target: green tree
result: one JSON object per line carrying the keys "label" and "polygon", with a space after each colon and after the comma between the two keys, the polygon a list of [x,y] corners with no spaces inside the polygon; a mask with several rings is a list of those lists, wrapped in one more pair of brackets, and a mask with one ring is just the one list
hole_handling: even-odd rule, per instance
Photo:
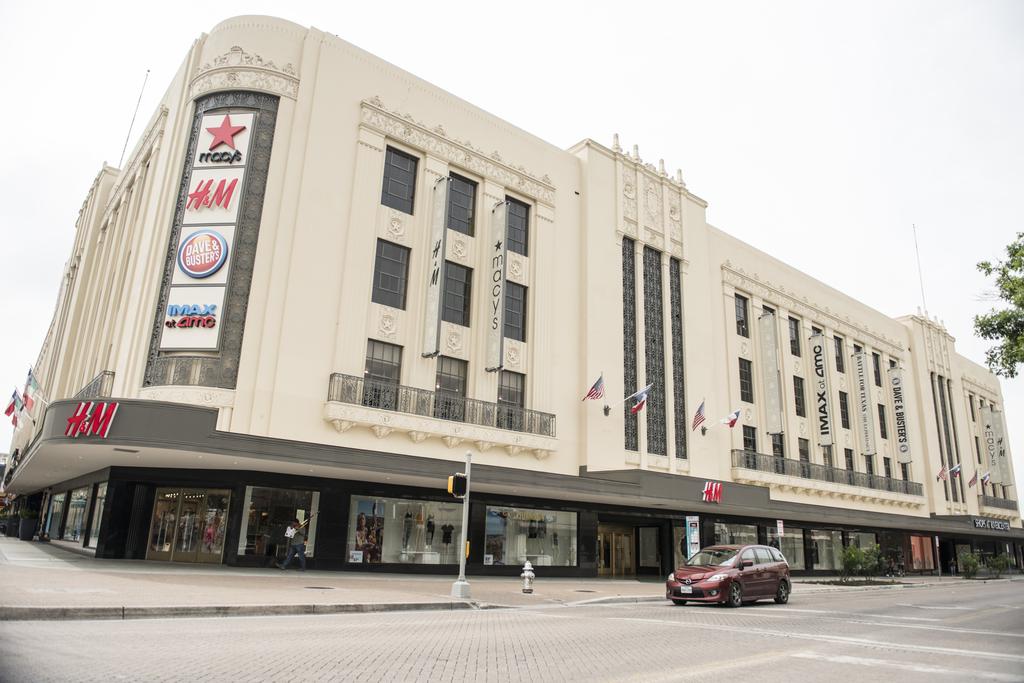
{"label": "green tree", "polygon": [[983,339],[997,341],[998,345],[987,350],[986,361],[990,369],[998,375],[1011,378],[1016,376],[1018,364],[1024,363],[1024,233],[1018,233],[1016,239],[1006,247],[1006,261],[984,261],[977,264],[978,269],[988,277],[995,276],[998,299],[1008,304],[1008,308],[992,310],[988,313],[975,316],[974,323],[976,333]]}
{"label": "green tree", "polygon": [[878,543],[863,549],[860,573],[867,579],[873,578],[881,574],[884,570],[885,562],[885,558]]}
{"label": "green tree", "polygon": [[988,563],[988,567],[993,573],[995,578],[1000,578],[1002,573],[1008,569],[1010,564],[1010,559],[1004,552],[990,559]]}
{"label": "green tree", "polygon": [[972,551],[962,552],[959,556],[959,570],[964,579],[972,579],[976,576],[980,566],[978,555]]}
{"label": "green tree", "polygon": [[857,575],[862,571],[864,555],[860,548],[854,545],[850,545],[843,550],[842,558],[841,581],[846,582],[853,576]]}

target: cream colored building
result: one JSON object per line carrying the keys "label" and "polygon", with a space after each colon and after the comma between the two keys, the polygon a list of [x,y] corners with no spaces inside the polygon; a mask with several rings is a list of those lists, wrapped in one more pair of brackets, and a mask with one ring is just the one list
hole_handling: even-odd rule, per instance
{"label": "cream colored building", "polygon": [[[237,17],[221,23],[195,42],[123,170],[103,167],[83,203],[54,318],[34,369],[48,402],[14,436],[6,486],[42,509],[42,531],[105,556],[265,565],[284,552],[283,526],[294,516],[310,523],[308,554],[321,568],[451,570],[461,517],[444,484],[470,451],[474,469],[469,535],[471,571],[516,573],[527,558],[552,575],[625,575],[667,572],[690,547],[717,542],[761,542],[780,546],[796,571],[832,571],[844,543],[879,543],[894,565],[910,571],[943,570],[964,547],[1019,556],[1024,537],[1007,446],[988,448],[1002,426],[1002,398],[996,377],[958,354],[943,326],[921,315],[893,320],[707,224],[705,203],[674,175],[628,151],[587,139],[564,151],[327,33],[267,17]],[[645,408],[634,416],[623,397],[653,383]],[[600,375],[606,388],[602,399],[580,400]],[[864,383],[858,383],[855,351],[864,351]],[[721,484],[719,500],[705,500],[709,484]],[[703,402],[706,428],[691,428]],[[734,428],[718,420],[739,409]]]}

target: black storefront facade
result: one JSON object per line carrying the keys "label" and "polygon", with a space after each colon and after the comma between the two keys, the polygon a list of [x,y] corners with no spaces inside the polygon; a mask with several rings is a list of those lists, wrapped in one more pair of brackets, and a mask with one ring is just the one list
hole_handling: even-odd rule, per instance
{"label": "black storefront facade", "polygon": [[[462,469],[462,463],[219,432],[215,429],[216,410],[163,402],[109,400],[119,405],[104,437],[91,428],[68,437],[69,419],[80,410],[80,402],[57,402],[48,408],[42,428],[11,474],[10,485],[40,511],[39,530],[53,540],[102,558],[221,563],[234,566],[269,567],[284,556],[286,522],[297,517],[309,527],[308,564],[316,569],[451,574],[457,566],[462,504],[444,492],[447,476]],[[687,552],[686,521],[696,521],[699,544],[753,542],[780,546],[798,575],[839,571],[843,546],[876,543],[906,573],[950,573],[949,558],[967,546],[988,555],[1007,552],[1021,568],[1024,531],[985,518],[889,515],[771,500],[766,487],[724,482],[720,502],[704,502],[705,480],[636,470],[561,475],[474,464],[469,529],[469,572],[476,575],[517,575],[528,558],[541,576],[661,576],[672,570]]]}

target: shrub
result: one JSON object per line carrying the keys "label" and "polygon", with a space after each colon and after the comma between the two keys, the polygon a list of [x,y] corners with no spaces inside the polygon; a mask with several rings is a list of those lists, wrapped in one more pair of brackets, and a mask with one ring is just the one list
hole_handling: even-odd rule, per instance
{"label": "shrub", "polygon": [[995,578],[1000,578],[1002,573],[1008,569],[1010,564],[1010,559],[1004,552],[991,558],[988,563],[988,567],[993,573]]}
{"label": "shrub", "polygon": [[977,554],[973,552],[962,552],[959,557],[959,571],[965,579],[973,579],[977,574],[980,564]]}
{"label": "shrub", "polygon": [[841,581],[846,582],[852,576],[858,575],[862,570],[864,559],[864,553],[859,547],[852,545],[845,548],[842,555],[842,560]]}
{"label": "shrub", "polygon": [[860,573],[866,578],[872,578],[884,573],[885,567],[885,559],[878,544],[872,546],[867,548],[862,551],[862,561]]}

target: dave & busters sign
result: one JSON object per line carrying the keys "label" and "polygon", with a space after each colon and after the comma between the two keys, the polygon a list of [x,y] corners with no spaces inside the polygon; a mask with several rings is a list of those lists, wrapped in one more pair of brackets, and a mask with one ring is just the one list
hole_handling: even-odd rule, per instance
{"label": "dave & busters sign", "polygon": [[219,271],[226,263],[229,249],[227,242],[221,234],[212,229],[205,229],[190,233],[182,239],[177,253],[177,265],[181,272],[190,278],[199,279],[209,278]]}

